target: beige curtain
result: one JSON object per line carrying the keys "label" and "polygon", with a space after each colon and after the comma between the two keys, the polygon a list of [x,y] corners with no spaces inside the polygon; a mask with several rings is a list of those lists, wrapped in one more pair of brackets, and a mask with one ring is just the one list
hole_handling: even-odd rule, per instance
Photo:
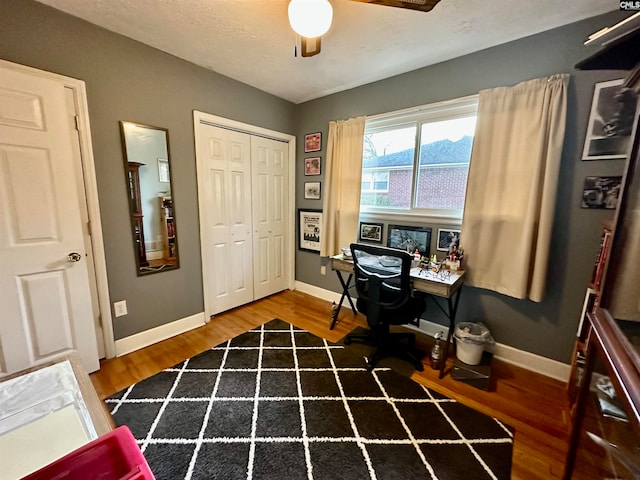
{"label": "beige curtain", "polygon": [[365,121],[365,117],[359,117],[352,119],[329,122],[329,128],[325,166],[325,181],[323,187],[323,219],[320,243],[320,256],[331,256],[340,252],[340,248],[357,240],[358,221],[359,217],[361,184],[363,144]]}
{"label": "beige curtain", "polygon": [[471,159],[461,236],[461,246],[464,250],[468,275],[466,283],[517,298],[528,298],[537,302],[541,301],[544,294],[561,155],[565,130],[568,75],[560,74],[551,77],[532,80],[510,87],[480,91],[477,123]]}

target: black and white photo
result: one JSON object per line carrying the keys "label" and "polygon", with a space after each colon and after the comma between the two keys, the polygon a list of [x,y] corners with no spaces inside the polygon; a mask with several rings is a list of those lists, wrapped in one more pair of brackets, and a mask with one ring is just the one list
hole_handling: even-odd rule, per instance
{"label": "black and white photo", "polygon": [[630,89],[622,87],[623,79],[597,83],[595,86],[582,159],[591,160],[624,158],[628,155],[632,145],[632,140],[637,124],[637,110],[638,102],[636,94]]}
{"label": "black and white photo", "polygon": [[319,200],[321,197],[321,182],[304,182],[304,198],[306,199]]}
{"label": "black and white photo", "polygon": [[622,178],[621,176],[590,176],[585,178],[582,200],[582,208],[597,209],[616,209],[618,198],[620,193]]}
{"label": "black and white photo", "polygon": [[378,223],[360,222],[359,229],[359,236],[358,241],[365,242],[376,243],[380,244],[382,241],[383,230],[384,224]]}
{"label": "black and white photo", "polygon": [[414,226],[389,225],[388,232],[387,247],[396,248],[414,253],[417,248],[421,256],[428,257],[430,254],[431,232],[431,228]]}
{"label": "black and white photo", "polygon": [[437,250],[440,251],[450,251],[454,245],[458,249],[460,246],[460,230],[438,229]]}

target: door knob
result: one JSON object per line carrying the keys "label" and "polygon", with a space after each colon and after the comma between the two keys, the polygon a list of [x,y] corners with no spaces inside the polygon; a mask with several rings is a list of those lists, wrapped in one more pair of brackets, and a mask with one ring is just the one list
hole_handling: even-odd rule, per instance
{"label": "door knob", "polygon": [[67,257],[67,262],[76,263],[74,262],[79,262],[81,259],[82,258],[80,254],[76,252],[71,252],[73,253],[69,253]]}

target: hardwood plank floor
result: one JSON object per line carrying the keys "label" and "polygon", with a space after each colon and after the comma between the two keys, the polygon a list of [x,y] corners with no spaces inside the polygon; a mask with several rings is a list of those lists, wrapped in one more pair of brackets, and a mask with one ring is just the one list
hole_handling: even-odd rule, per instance
{"label": "hardwood plank floor", "polygon": [[[512,479],[545,480],[561,478],[568,444],[569,420],[568,402],[564,383],[494,359],[492,366],[492,375],[495,380],[492,391],[486,392],[452,379],[450,375],[438,380],[438,372],[426,366],[424,372],[415,372],[412,379],[430,388],[486,414],[497,418],[515,429],[513,459]],[[354,316],[348,308],[342,310],[339,321],[334,330],[329,330],[331,303],[296,291],[286,291],[218,315],[206,325],[124,356],[102,362],[100,370],[90,376],[100,398],[104,398],[134,383],[253,328],[274,318],[279,318],[331,341],[338,341],[357,326],[367,326],[363,315]],[[418,343],[427,353],[430,348],[430,337],[420,336]],[[453,364],[451,356],[448,360],[448,369]]]}

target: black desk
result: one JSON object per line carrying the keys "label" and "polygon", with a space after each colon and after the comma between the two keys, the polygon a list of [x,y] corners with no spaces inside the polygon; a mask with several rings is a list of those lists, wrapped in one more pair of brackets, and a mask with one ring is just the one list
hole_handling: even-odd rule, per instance
{"label": "black desk", "polygon": [[[462,270],[451,272],[448,277],[442,277],[437,274],[415,267],[411,272],[412,288],[430,297],[437,306],[449,320],[449,325],[444,352],[444,359],[446,360],[454,329],[456,316],[461,290],[466,272]],[[334,328],[337,321],[345,297],[348,301],[355,316],[357,311],[348,289],[352,288],[353,270],[353,260],[345,259],[343,254],[331,257],[331,267],[336,273],[343,289],[339,303],[336,307],[332,308],[330,329]],[[439,377],[443,378],[446,361],[443,361]],[[348,274],[347,280],[344,279],[343,272]]]}

